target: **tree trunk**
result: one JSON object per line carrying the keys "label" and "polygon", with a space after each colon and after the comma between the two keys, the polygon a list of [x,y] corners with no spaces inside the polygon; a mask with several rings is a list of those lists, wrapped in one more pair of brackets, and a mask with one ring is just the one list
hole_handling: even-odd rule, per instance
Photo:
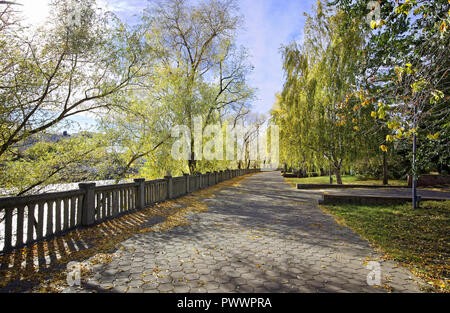
{"label": "tree trunk", "polygon": [[330,184],[333,184],[332,171],[331,167],[331,163],[330,162],[329,171],[329,180]]}
{"label": "tree trunk", "polygon": [[[188,164],[189,170],[191,175],[195,174],[196,169],[197,165],[197,163],[195,159],[195,153],[192,149],[194,148],[191,148],[191,158],[192,159],[188,160]],[[190,146],[193,147],[193,145]]]}
{"label": "tree trunk", "polygon": [[191,144],[190,149],[191,157],[189,161],[188,159],[188,165],[191,176],[192,175],[196,173],[196,169],[197,165],[195,151],[195,139],[194,134],[195,130],[192,117],[190,113],[190,108],[189,106],[188,113],[188,121],[191,134],[190,142]]}
{"label": "tree trunk", "polygon": [[195,174],[196,165],[196,161],[194,160],[189,160],[189,170],[191,175]]}
{"label": "tree trunk", "polygon": [[340,168],[336,168],[335,171],[336,178],[337,184],[341,185],[343,184],[342,181]]}
{"label": "tree trunk", "polygon": [[385,152],[383,152],[383,185],[388,185],[388,170],[387,157],[387,153]]}
{"label": "tree trunk", "polygon": [[342,184],[341,170],[342,160],[339,162],[335,161],[334,163],[334,167],[335,171],[336,179],[337,184],[342,185],[343,183]]}

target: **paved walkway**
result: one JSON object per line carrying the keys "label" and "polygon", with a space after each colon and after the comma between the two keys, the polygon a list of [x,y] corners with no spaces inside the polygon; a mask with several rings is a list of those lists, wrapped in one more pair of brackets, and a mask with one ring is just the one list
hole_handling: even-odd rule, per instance
{"label": "paved walkway", "polygon": [[324,214],[317,206],[316,201],[320,196],[313,193],[301,193],[284,182],[278,171],[253,175],[243,181],[239,187],[228,187],[219,191],[210,199],[205,199],[209,207],[207,212],[199,214],[189,213],[190,226],[175,227],[168,231],[142,233],[123,242],[110,263],[94,265],[92,274],[87,282],[80,287],[69,287],[66,292],[106,291],[111,292],[387,292],[389,288],[368,286],[367,279],[370,270],[366,268],[368,261],[378,260],[381,266],[382,285],[387,284],[395,292],[419,292],[410,272],[391,261],[379,260],[381,255],[375,252],[365,240],[347,228],[338,225],[331,216]]}

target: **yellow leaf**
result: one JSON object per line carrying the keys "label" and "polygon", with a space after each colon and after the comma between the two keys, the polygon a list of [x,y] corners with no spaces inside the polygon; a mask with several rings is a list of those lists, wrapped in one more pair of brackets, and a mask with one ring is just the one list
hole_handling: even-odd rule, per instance
{"label": "yellow leaf", "polygon": [[447,31],[447,25],[445,21],[443,21],[440,27],[441,34],[442,33],[443,33]]}
{"label": "yellow leaf", "polygon": [[434,134],[428,134],[427,137],[429,140],[437,140],[440,134],[440,132],[438,132]]}
{"label": "yellow leaf", "polygon": [[374,29],[376,28],[377,24],[373,19],[370,24],[371,28]]}

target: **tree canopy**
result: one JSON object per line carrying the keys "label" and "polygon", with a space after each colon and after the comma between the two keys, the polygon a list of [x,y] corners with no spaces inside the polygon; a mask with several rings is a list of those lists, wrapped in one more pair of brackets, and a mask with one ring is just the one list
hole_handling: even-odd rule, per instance
{"label": "tree canopy", "polygon": [[[284,47],[283,54],[286,77],[284,88],[272,113],[272,117],[282,128],[282,145],[284,162],[300,167],[327,168],[327,163],[331,163],[338,177],[341,165],[355,168],[362,158],[366,159],[383,153],[384,163],[387,152],[397,147],[397,157],[408,158],[411,153],[403,154],[412,137],[418,137],[419,156],[417,172],[433,170],[449,171],[448,146],[449,109],[448,82],[449,38],[447,28],[450,13],[448,1],[390,1],[378,2],[338,0],[333,2],[319,1],[313,16],[308,15],[304,30],[305,38],[302,44],[294,43]],[[375,17],[370,11],[378,6],[380,15]]]}
{"label": "tree canopy", "polygon": [[[1,7],[0,22],[0,145],[1,187],[19,194],[37,191],[40,186],[60,182],[81,180],[113,179],[117,182],[137,176],[148,178],[160,177],[169,172],[177,174],[207,170],[213,171],[239,165],[225,160],[206,161],[195,155],[192,143],[191,161],[175,160],[170,157],[171,147],[176,138],[172,138],[171,129],[176,125],[189,125],[194,142],[194,118],[202,120],[201,130],[212,124],[224,125],[246,119],[254,92],[247,82],[247,76],[252,69],[247,59],[247,51],[236,44],[236,34],[242,20],[234,0],[195,1],[179,0],[152,1],[136,26],[129,26],[112,13],[101,9],[95,0],[79,0],[75,9],[71,0],[51,2],[52,12],[47,22],[39,28],[25,27],[19,15],[8,5]],[[96,120],[96,129],[90,132],[80,132],[66,137],[57,135],[70,128],[77,116]],[[82,167],[87,170],[78,173]]]}

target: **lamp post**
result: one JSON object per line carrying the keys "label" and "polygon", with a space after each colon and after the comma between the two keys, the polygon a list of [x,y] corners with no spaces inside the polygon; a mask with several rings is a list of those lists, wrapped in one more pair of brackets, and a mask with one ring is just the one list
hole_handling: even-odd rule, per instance
{"label": "lamp post", "polygon": [[416,145],[416,136],[417,135],[413,134],[413,165],[412,172],[413,170],[412,177],[412,208],[415,209],[416,209],[417,203],[416,205],[417,193],[416,186],[415,167],[415,163]]}
{"label": "lamp post", "polygon": [[416,138],[417,118],[417,107],[416,104],[414,108],[413,127],[414,128],[413,135],[413,146],[412,167],[412,209],[416,209],[417,207],[417,197],[416,176]]}

